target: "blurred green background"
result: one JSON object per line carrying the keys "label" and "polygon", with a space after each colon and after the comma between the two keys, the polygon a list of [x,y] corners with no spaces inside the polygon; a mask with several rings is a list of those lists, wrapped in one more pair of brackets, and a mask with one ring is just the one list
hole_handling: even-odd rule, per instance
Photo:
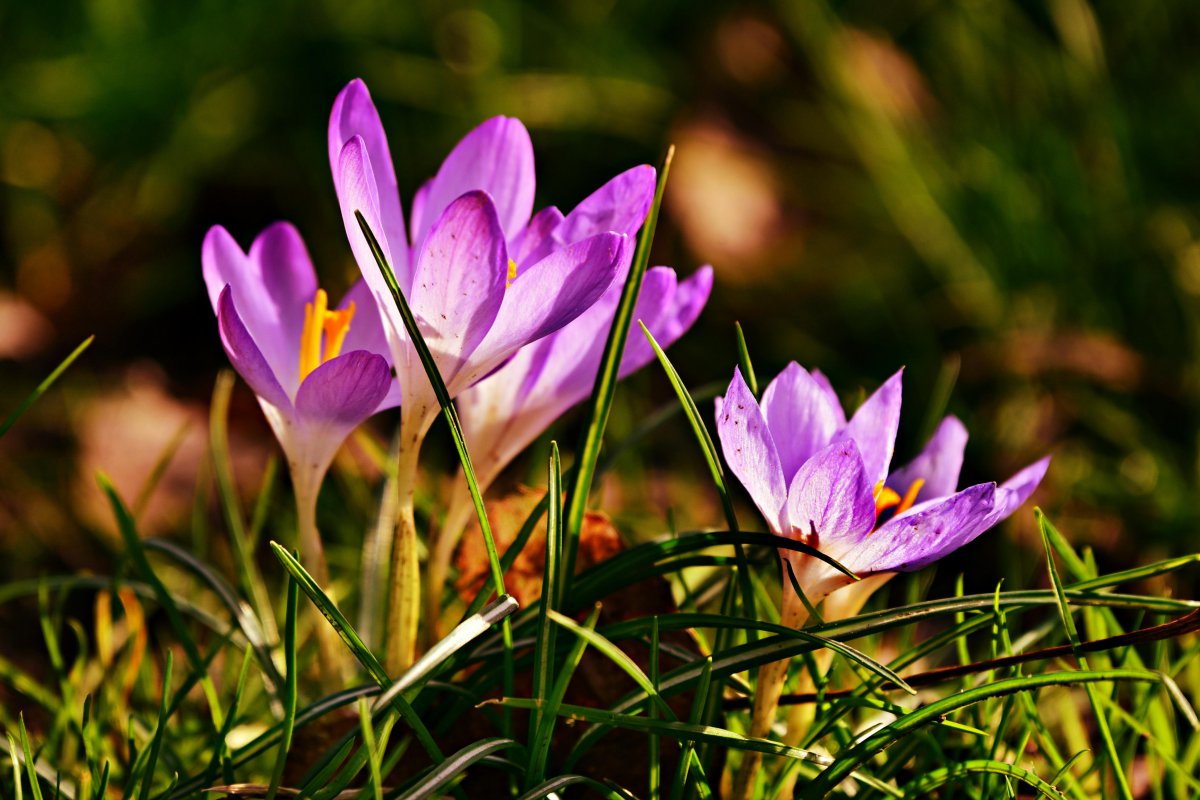
{"label": "blurred green background", "polygon": [[[185,530],[196,512],[191,497],[205,478],[206,404],[216,371],[225,364],[199,273],[199,245],[208,226],[223,223],[244,243],[275,218],[291,219],[303,230],[326,285],[342,289],[354,274],[328,174],[324,126],[336,91],[355,75],[368,81],[388,129],[405,203],[462,133],[490,114],[516,114],[530,127],[538,159],[538,205],[571,206],[611,175],[637,162],[657,162],[668,141],[679,147],[654,260],[686,271],[713,262],[718,284],[702,323],[672,352],[691,386],[728,381],[736,356],[732,322],[743,322],[760,377],[770,377],[790,359],[825,370],[850,399],[906,364],[906,411],[897,458],[912,456],[944,407],[964,418],[972,432],[965,478],[997,479],[1049,450],[1056,458],[1039,500],[1074,540],[1094,544],[1104,560],[1121,564],[1196,548],[1200,376],[1195,362],[1200,306],[1200,48],[1200,6],[1187,0],[1139,4],[1079,0],[874,3],[565,0],[454,2],[58,0],[0,6],[0,409],[12,408],[84,335],[97,334],[94,348],[0,445],[0,577],[103,565],[107,523],[90,475],[101,467],[132,497],[172,440],[182,444],[142,523],[151,533]],[[613,485],[603,498],[613,513],[720,524],[685,425],[660,430],[622,465],[632,487]],[[235,403],[235,454],[250,491],[272,444],[245,390]],[[616,434],[672,395],[654,366],[620,392]],[[536,481],[541,469],[532,459],[514,475]],[[976,547],[1010,552],[999,535]],[[1028,513],[1005,536],[1030,532]],[[987,549],[975,549],[958,563],[977,563]],[[569,420],[557,436],[573,444]]]}

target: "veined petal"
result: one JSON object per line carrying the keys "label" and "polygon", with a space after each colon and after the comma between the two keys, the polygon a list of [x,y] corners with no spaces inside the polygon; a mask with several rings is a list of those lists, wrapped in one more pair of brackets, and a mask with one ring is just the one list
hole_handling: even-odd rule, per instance
{"label": "veined petal", "polygon": [[469,371],[461,377],[463,389],[493,371],[519,348],[558,330],[588,310],[603,294],[612,281],[625,254],[626,237],[616,234],[601,234],[557,251],[520,273],[504,293],[503,302],[490,331],[478,348]]}
{"label": "veined petal", "polygon": [[542,209],[535,214],[527,225],[515,236],[510,238],[509,256],[518,267],[518,274],[522,267],[535,263],[546,257],[559,245],[553,237],[553,232],[563,220],[563,214],[555,207],[551,206]]}
{"label": "veined petal", "polygon": [[742,377],[739,369],[735,368],[734,376],[717,409],[717,429],[725,459],[763,515],[772,531],[783,534],[788,532],[784,515],[787,490],[776,446],[760,408]]}
{"label": "veined petal", "polygon": [[610,231],[632,236],[642,226],[652,202],[656,185],[656,170],[646,164],[628,170],[614,177],[586,198],[568,214],[554,232],[554,239],[563,246],[597,234]]}
{"label": "veined petal", "polygon": [[506,117],[495,117],[484,122],[465,136],[447,157],[429,187],[418,235],[414,237],[414,246],[419,248],[430,227],[430,223],[453,201],[466,192],[480,190],[487,192],[495,204],[501,227],[506,237],[515,235],[529,220],[533,205],[535,189],[534,156],[528,132],[519,120]]}
{"label": "veined petal", "polygon": [[896,571],[915,571],[941,558],[968,543],[989,528],[994,522],[993,512],[997,489],[993,482],[970,487],[948,497],[925,504],[920,510],[891,519],[859,544],[848,551],[842,559],[843,564],[859,574]]}
{"label": "veined petal", "polygon": [[898,430],[901,404],[901,381],[903,369],[891,377],[862,404],[844,428],[836,434],[835,439],[852,438],[858,446],[872,484],[886,479],[893,453],[896,435]]}
{"label": "veined petal", "polygon": [[303,322],[304,303],[310,301],[316,290],[316,278],[308,253],[297,231],[288,223],[276,223],[262,232],[252,245],[249,255],[245,254],[225,229],[219,226],[209,229],[202,248],[202,264],[206,284],[215,312],[221,292],[226,285],[232,286],[238,299],[239,316],[278,380],[289,394],[294,393],[298,380],[298,362],[297,349]]}
{"label": "veined petal", "polygon": [[[339,305],[339,309],[346,309],[353,303],[356,310],[341,349],[346,352],[361,350],[378,354],[384,357],[390,368],[392,359],[388,344],[385,326],[387,324],[381,316],[377,302],[364,280],[360,278],[349,290]],[[392,379],[387,395],[379,408],[391,408],[400,404],[401,398],[399,382]]]}
{"label": "veined petal", "polygon": [[813,380],[820,386],[827,397],[830,405],[835,409],[837,418],[839,419],[839,427],[846,424],[845,414],[837,394],[828,378],[818,369],[814,369],[809,373]]}
{"label": "veined petal", "polygon": [[956,490],[968,436],[965,426],[956,417],[946,416],[920,454],[908,464],[892,473],[887,480],[887,486],[903,496],[917,479],[924,481],[917,496],[918,501],[952,495]]}
{"label": "veined petal", "polygon": [[830,403],[827,391],[805,370],[795,362],[791,362],[766,388],[762,397],[762,408],[778,449],[785,477],[795,476],[803,463],[831,442],[839,426],[839,409]]}
{"label": "veined petal", "polygon": [[393,342],[393,350],[397,339],[391,334],[402,332],[403,328],[393,307],[390,292],[355,216],[356,211],[361,212],[375,236],[403,291],[407,293],[411,287],[407,248],[402,244],[395,248],[382,233],[384,229],[380,210],[379,197],[368,152],[362,137],[354,136],[346,144],[339,155],[337,193],[346,233],[363,277],[386,317],[390,319],[389,340]]}
{"label": "veined petal", "polygon": [[232,287],[226,286],[219,296],[217,306],[218,325],[224,347],[234,367],[255,393],[263,400],[278,408],[283,413],[291,413],[292,403],[255,341],[241,319],[235,306]]}
{"label": "veined petal", "polygon": [[401,200],[386,134],[365,83],[360,79],[354,79],[340,92],[332,108],[328,133],[328,145],[330,162],[338,195],[342,195],[342,172],[340,163],[342,148],[354,137],[360,138],[366,151],[377,196],[379,227],[373,229],[377,237],[386,239],[394,257],[403,260],[400,264],[392,262],[393,270],[399,273],[407,269],[407,247],[407,239]]}
{"label": "veined petal", "polygon": [[844,543],[856,542],[872,530],[875,520],[874,498],[859,451],[853,440],[847,439],[830,445],[820,450],[800,466],[789,486],[786,507],[787,522],[793,533],[805,536],[816,534],[813,544],[824,549]]}
{"label": "veined petal", "polygon": [[476,190],[463,195],[450,204],[430,230],[417,260],[410,302],[414,314],[422,328],[422,333],[448,385],[493,326],[505,297],[508,263],[505,241],[496,210],[487,194]]}
{"label": "veined petal", "polygon": [[318,366],[302,382],[296,396],[295,408],[302,421],[312,423],[330,423],[346,428],[353,428],[378,411],[387,394],[392,377],[386,360],[380,355],[361,350],[356,350],[336,357]]}
{"label": "veined petal", "polygon": [[410,215],[410,227],[411,241],[415,243],[419,232],[426,221],[427,204],[429,192],[433,179],[429,179],[420,186],[414,195]]}
{"label": "veined petal", "polygon": [[[713,274],[711,266],[705,265],[678,285],[674,270],[667,267],[654,267],[647,271],[633,318],[644,323],[664,350],[679,339],[692,325],[698,317],[711,293]],[[636,328],[631,331],[621,363],[620,374],[623,378],[654,360],[654,352],[646,338]],[[615,301],[609,313],[610,322],[615,309]],[[661,290],[654,289],[660,282],[664,284]]]}
{"label": "veined petal", "polygon": [[1014,511],[1028,500],[1042,480],[1049,466],[1050,457],[1045,457],[1021,470],[997,488],[994,516],[990,524],[996,524],[1010,516]]}

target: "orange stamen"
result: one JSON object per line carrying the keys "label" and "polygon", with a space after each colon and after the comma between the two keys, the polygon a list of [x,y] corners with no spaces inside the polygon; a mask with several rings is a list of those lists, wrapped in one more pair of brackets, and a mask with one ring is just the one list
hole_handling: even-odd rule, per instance
{"label": "orange stamen", "polygon": [[508,261],[508,269],[506,283],[506,288],[511,285],[517,274],[517,264],[510,258]]}
{"label": "orange stamen", "polygon": [[876,518],[885,511],[900,504],[903,501],[899,494],[884,485],[884,481],[879,481],[874,488],[874,492],[876,512]]}
{"label": "orange stamen", "polygon": [[920,491],[926,480],[918,478],[909,487],[896,509],[895,514],[901,514],[910,509],[914,504]]}
{"label": "orange stamen", "polygon": [[[299,379],[303,380],[320,365],[339,355],[356,309],[352,301],[345,310],[328,310],[328,294],[322,289],[318,289],[313,301],[305,305],[305,319],[301,334],[299,361]],[[324,349],[321,345],[324,337]]]}

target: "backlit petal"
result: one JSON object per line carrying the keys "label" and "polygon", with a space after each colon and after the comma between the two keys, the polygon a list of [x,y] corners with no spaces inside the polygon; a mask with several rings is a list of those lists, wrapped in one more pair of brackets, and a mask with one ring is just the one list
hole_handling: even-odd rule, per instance
{"label": "backlit petal", "polygon": [[762,408],[779,451],[785,477],[790,479],[810,457],[830,443],[839,426],[839,409],[831,404],[826,390],[805,370],[792,361],[766,388],[762,397]]}
{"label": "backlit petal", "polygon": [[766,520],[771,530],[778,533],[787,533],[784,516],[787,490],[776,446],[762,412],[737,368],[726,393],[718,405],[717,430],[726,462],[745,488]]}
{"label": "backlit petal", "polygon": [[255,341],[240,317],[234,302],[234,293],[232,287],[226,286],[218,297],[217,310],[218,326],[223,344],[232,364],[256,395],[285,413],[290,412],[292,403]]}
{"label": "backlit petal", "polygon": [[917,479],[924,481],[916,500],[921,501],[946,496],[955,493],[963,460],[964,449],[968,439],[968,433],[964,425],[954,416],[944,418],[924,449],[913,461],[892,473],[887,480],[887,485],[899,494],[904,495]]}
{"label": "backlit petal", "polygon": [[852,438],[857,444],[867,470],[868,477],[873,484],[886,478],[892,457],[900,418],[902,369],[891,377],[862,404],[844,428],[834,438]]}

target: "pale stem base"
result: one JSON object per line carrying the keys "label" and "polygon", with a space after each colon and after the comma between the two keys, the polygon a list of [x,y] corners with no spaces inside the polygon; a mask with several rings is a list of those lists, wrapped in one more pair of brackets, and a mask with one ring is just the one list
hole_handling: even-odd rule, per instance
{"label": "pale stem base", "polygon": [[451,561],[455,550],[476,511],[466,481],[461,475],[456,476],[446,515],[433,543],[427,569],[428,580],[426,596],[426,636],[429,644],[441,638],[441,619],[442,603]]}
{"label": "pale stem base", "polygon": [[[301,480],[294,482],[297,507],[298,541],[301,564],[323,590],[330,594],[331,580],[328,565],[320,535],[316,525],[316,506],[319,482],[314,486],[311,481]],[[318,649],[318,667],[322,683],[331,686],[341,686],[346,678],[347,654],[338,634],[318,611],[314,628]]]}
{"label": "pale stem base", "polygon": [[397,494],[396,528],[392,545],[386,620],[386,666],[389,676],[398,676],[415,663],[421,604],[421,581],[418,537],[414,517],[414,496],[420,447],[424,432],[419,425],[415,432],[411,431],[407,420],[403,423],[396,478]]}

